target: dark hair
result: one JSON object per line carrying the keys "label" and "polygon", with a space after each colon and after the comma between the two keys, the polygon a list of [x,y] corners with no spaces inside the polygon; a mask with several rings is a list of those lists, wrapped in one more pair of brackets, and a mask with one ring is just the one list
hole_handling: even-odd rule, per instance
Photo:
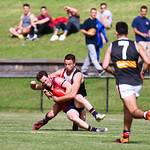
{"label": "dark hair", "polygon": [[30,5],[26,3],[27,4],[23,4],[23,7],[26,6],[30,8]]}
{"label": "dark hair", "polygon": [[43,8],[47,10],[47,7],[46,6],[42,6],[41,9]]}
{"label": "dark hair", "polygon": [[124,22],[117,22],[116,27],[116,31],[117,31],[119,35],[127,35],[128,33],[128,25]]}
{"label": "dark hair", "polygon": [[68,54],[66,55],[64,60],[72,60],[74,63],[76,60],[75,55],[71,54]]}
{"label": "dark hair", "polygon": [[147,9],[145,10],[149,9],[145,6],[141,6],[140,10],[143,9]]}
{"label": "dark hair", "polygon": [[36,77],[36,78],[39,82],[40,80],[43,76],[49,77],[48,76],[47,72],[42,70],[42,71],[39,72]]}
{"label": "dark hair", "polygon": [[97,11],[97,9],[96,8],[92,8],[91,7],[90,12],[93,10]]}
{"label": "dark hair", "polygon": [[101,3],[100,6],[105,5],[107,8],[107,4],[105,3]]}

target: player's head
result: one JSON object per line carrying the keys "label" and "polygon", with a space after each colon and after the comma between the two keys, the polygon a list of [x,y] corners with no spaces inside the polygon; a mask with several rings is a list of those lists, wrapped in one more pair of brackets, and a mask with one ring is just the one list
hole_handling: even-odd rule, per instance
{"label": "player's head", "polygon": [[101,11],[104,12],[107,8],[107,4],[105,3],[101,3],[100,6]]}
{"label": "player's head", "polygon": [[95,19],[97,14],[97,9],[95,8],[91,8],[90,10],[90,14],[92,19]]}
{"label": "player's head", "polygon": [[30,9],[30,5],[28,4],[23,4],[24,13],[27,14],[29,13]]}
{"label": "player's head", "polygon": [[44,17],[47,13],[47,7],[46,6],[42,6],[41,9],[41,13]]}
{"label": "player's head", "polygon": [[121,36],[124,35],[126,36],[128,33],[128,25],[124,22],[117,22],[116,27],[116,34]]}
{"label": "player's head", "polygon": [[143,18],[145,18],[147,14],[148,8],[145,6],[141,6],[140,10],[141,14],[140,16]]}
{"label": "player's head", "polygon": [[70,73],[74,70],[75,66],[75,62],[76,60],[74,55],[72,54],[67,54],[65,57],[64,61],[65,67],[68,73]]}
{"label": "player's head", "polygon": [[48,75],[47,72],[42,70],[43,71],[41,71],[37,74],[36,79],[40,82],[45,86],[51,87],[51,81],[49,77],[48,79]]}

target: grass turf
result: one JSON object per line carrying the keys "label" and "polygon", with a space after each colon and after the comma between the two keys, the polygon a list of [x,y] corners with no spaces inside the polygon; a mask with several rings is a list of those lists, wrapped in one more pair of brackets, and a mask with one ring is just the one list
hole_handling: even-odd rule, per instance
{"label": "grass turf", "polygon": [[38,131],[33,131],[32,128],[35,123],[43,118],[45,114],[39,113],[6,113],[0,112],[0,124],[1,128],[0,133],[0,149],[5,150],[11,149],[12,150],[33,150],[37,149],[46,150],[50,149],[51,150],[80,150],[78,149],[87,150],[97,150],[101,149],[106,150],[110,149],[112,150],[121,149],[125,150],[129,149],[138,150],[145,149],[143,150],[148,150],[150,145],[150,140],[149,136],[150,132],[149,127],[150,123],[142,119],[133,121],[132,129],[132,133],[130,139],[130,144],[116,144],[115,139],[121,137],[123,126],[123,115],[108,115],[104,120],[99,123],[95,121],[91,114],[87,113],[87,122],[91,125],[97,127],[107,127],[109,132],[103,133],[99,133],[89,132],[80,128],[79,131],[71,131],[72,126],[72,122],[67,119],[64,113],[59,113],[57,117],[49,122],[48,124],[44,126]]}
{"label": "grass turf", "polygon": [[[1,101],[0,106],[0,111],[12,111],[16,112],[27,111],[27,112],[38,111],[40,110],[40,101],[41,91],[32,90],[30,87],[30,81],[35,80],[37,79],[33,78],[0,78],[0,84],[1,82],[0,91],[0,96],[1,94],[0,101]],[[87,92],[87,98],[93,106],[97,111],[102,113],[106,113],[106,79],[85,79],[85,84]],[[115,79],[110,79],[109,82],[109,93],[108,97],[109,107],[109,113],[121,113],[123,112],[122,103],[120,99],[119,95],[116,89],[115,83]],[[144,109],[142,110],[146,110],[150,109],[149,102],[150,97],[148,91],[150,84],[150,80],[146,79],[145,81],[144,79],[144,86],[143,86],[141,91],[140,96],[137,101],[138,103],[139,108]],[[51,100],[48,100],[44,94],[43,99],[43,107],[44,111],[48,111],[53,105],[55,103]]]}
{"label": "grass turf", "polygon": [[[54,19],[58,17],[63,16],[67,17],[67,15],[63,8],[66,5],[77,8],[80,13],[80,23],[82,24],[85,19],[89,18],[89,12],[90,8],[95,7],[100,12],[100,6],[101,1],[83,0],[46,0],[42,1],[32,0],[1,0],[1,11],[0,16],[1,20],[0,29],[0,58],[23,59],[25,58],[30,59],[38,58],[47,59],[63,59],[67,53],[71,53],[75,54],[77,59],[85,59],[87,52],[87,48],[85,44],[85,39],[84,35],[80,32],[71,35],[65,40],[61,42],[60,41],[50,42],[49,40],[52,34],[45,35],[39,40],[35,42],[29,41],[25,42],[24,40],[20,40],[16,38],[11,38],[10,39],[8,29],[17,25],[20,17],[23,13],[22,5],[25,3],[29,3],[31,6],[31,10],[36,16],[40,14],[40,7],[44,5],[47,6],[48,10],[52,17]],[[107,4],[113,15],[113,25],[111,29],[106,31],[107,36],[109,41],[104,47],[101,51],[100,59],[103,59],[104,54],[107,46],[113,41],[117,39],[115,33],[115,26],[116,22],[121,21],[125,21],[128,23],[130,32],[129,37],[130,39],[135,40],[134,34],[132,29],[131,24],[134,18],[140,14],[140,9],[141,5],[149,6],[150,0],[144,0],[140,1],[134,0],[104,0]],[[26,46],[21,46],[23,42]],[[149,19],[149,12],[147,16]]]}

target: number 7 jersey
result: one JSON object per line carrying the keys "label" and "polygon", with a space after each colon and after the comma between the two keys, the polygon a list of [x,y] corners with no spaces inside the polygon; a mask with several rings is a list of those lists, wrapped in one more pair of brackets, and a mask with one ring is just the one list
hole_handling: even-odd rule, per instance
{"label": "number 7 jersey", "polygon": [[138,85],[142,84],[142,79],[140,75],[140,71],[138,66],[138,62],[139,54],[138,50],[136,46],[136,42],[132,41],[127,38],[120,38],[122,39],[118,39],[118,40],[111,43],[111,51],[110,49],[111,59],[112,61],[115,69],[116,75],[116,83],[117,85],[121,84]]}

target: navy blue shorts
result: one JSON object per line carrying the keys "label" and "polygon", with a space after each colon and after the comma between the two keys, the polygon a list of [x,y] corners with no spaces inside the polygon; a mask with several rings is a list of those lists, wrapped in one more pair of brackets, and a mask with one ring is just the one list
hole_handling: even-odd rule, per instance
{"label": "navy blue shorts", "polygon": [[84,108],[84,106],[80,107],[82,108],[77,108],[74,103],[74,100],[72,100],[70,104],[64,112],[67,113],[70,109],[74,109],[78,111],[79,113],[80,115],[80,113]]}

